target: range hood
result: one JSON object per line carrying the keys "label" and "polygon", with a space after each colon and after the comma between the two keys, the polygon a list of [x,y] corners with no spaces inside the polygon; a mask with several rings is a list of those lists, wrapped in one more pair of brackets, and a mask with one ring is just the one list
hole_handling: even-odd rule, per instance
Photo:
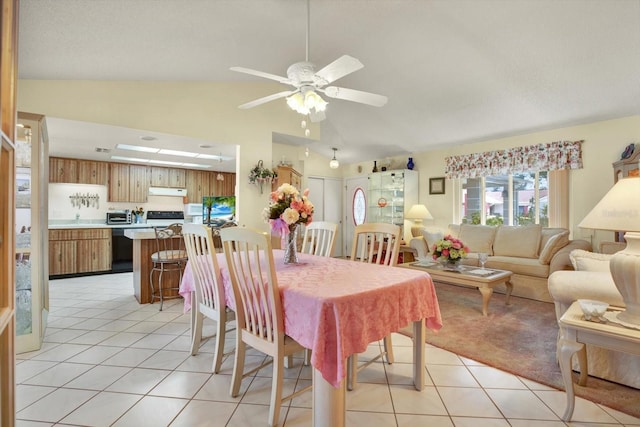
{"label": "range hood", "polygon": [[183,188],[177,188],[155,187],[149,187],[148,194],[152,196],[171,196],[182,197],[187,196],[187,190]]}

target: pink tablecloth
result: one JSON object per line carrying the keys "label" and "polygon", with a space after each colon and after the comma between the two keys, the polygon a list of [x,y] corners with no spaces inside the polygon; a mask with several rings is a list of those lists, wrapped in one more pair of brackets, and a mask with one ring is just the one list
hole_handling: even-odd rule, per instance
{"label": "pink tablecloth", "polygon": [[[333,387],[338,387],[346,374],[346,358],[352,354],[363,352],[371,342],[378,340],[416,320],[426,319],[426,326],[434,331],[440,330],[442,323],[437,298],[431,277],[427,273],[415,270],[355,262],[342,259],[299,254],[299,261],[304,264],[288,265],[283,264],[283,251],[273,250],[278,281],[285,319],[285,332],[305,347],[313,350],[311,363]],[[223,254],[217,254],[228,305],[235,308],[226,262]],[[193,289],[193,277],[187,264],[179,292],[185,299],[185,310],[190,308],[190,294]]]}

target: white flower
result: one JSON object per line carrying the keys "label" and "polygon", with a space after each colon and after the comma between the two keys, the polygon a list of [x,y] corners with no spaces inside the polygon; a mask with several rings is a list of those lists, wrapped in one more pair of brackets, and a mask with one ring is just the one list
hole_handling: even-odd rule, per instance
{"label": "white flower", "polygon": [[300,213],[296,210],[291,208],[286,208],[281,217],[288,225],[294,224],[298,221],[300,217]]}

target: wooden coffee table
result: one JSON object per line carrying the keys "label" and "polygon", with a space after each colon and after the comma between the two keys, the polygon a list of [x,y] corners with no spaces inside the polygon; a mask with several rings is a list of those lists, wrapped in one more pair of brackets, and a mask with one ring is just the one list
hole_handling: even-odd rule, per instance
{"label": "wooden coffee table", "polygon": [[482,296],[482,312],[485,317],[488,313],[488,305],[495,285],[506,284],[506,304],[509,304],[510,298],[513,288],[510,280],[512,273],[511,271],[486,268],[482,269],[478,267],[462,265],[456,270],[445,269],[440,263],[432,261],[420,261],[416,262],[400,264],[398,265],[402,267],[427,271],[434,281],[458,285],[477,287]]}

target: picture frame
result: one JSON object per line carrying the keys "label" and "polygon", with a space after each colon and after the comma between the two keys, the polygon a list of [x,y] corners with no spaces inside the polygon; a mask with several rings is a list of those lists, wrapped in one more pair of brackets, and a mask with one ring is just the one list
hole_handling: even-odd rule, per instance
{"label": "picture frame", "polygon": [[429,193],[430,195],[434,195],[445,194],[445,178],[443,177],[438,177],[436,178],[430,178],[429,181]]}

